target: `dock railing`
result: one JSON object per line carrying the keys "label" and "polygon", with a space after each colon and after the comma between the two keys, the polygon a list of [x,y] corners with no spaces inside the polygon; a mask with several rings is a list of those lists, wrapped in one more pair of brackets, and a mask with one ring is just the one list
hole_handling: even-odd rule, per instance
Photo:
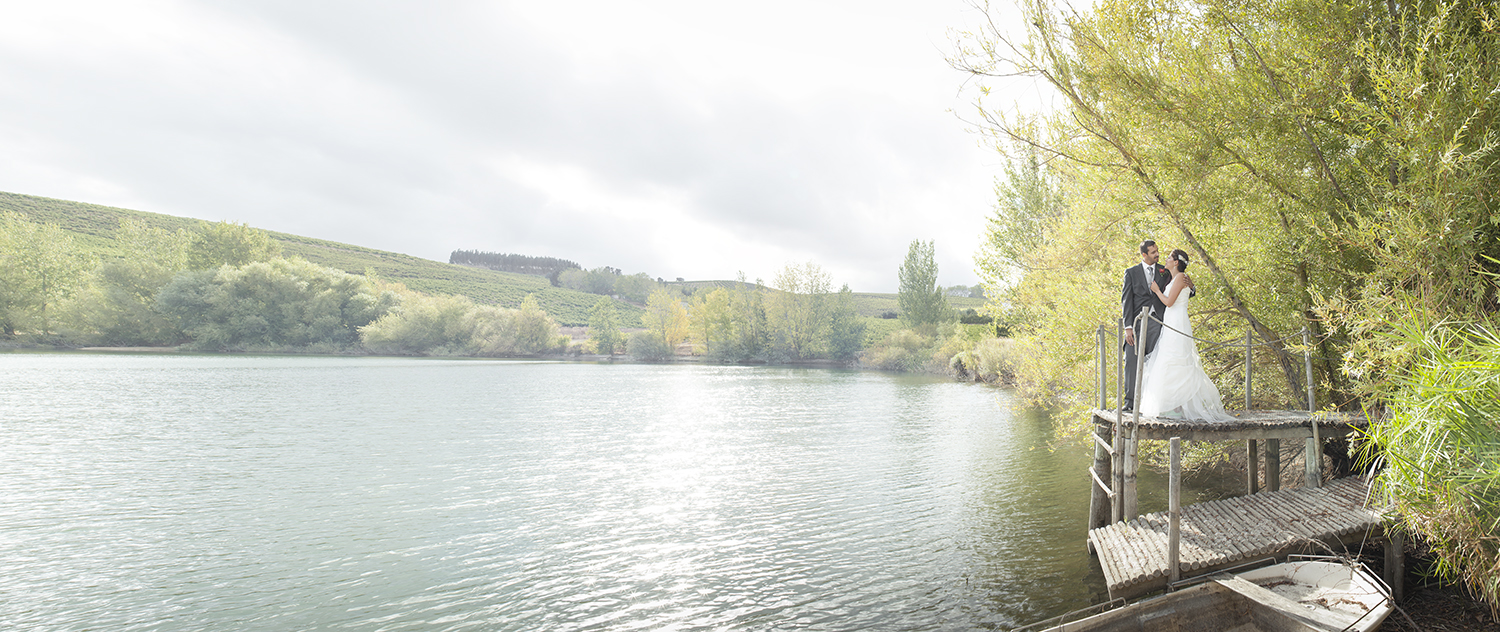
{"label": "dock railing", "polygon": [[[1127,521],[1137,516],[1138,445],[1141,438],[1139,408],[1145,357],[1141,345],[1134,345],[1134,356],[1125,354],[1123,319],[1117,319],[1112,337],[1106,324],[1096,329],[1096,406],[1102,411],[1110,411],[1109,382],[1112,368],[1115,383],[1112,422],[1108,437],[1100,437],[1101,426],[1096,425],[1091,435],[1095,445],[1094,465],[1089,469],[1091,484],[1090,528],[1103,523],[1102,516],[1108,513],[1110,522]],[[1303,350],[1306,388],[1306,409],[1311,420],[1311,436],[1305,440],[1306,486],[1315,487],[1321,483],[1321,438],[1315,414],[1317,410],[1309,328],[1304,327],[1298,334],[1256,343],[1253,329],[1247,329],[1243,342],[1237,339],[1222,342],[1205,340],[1173,328],[1152,316],[1149,307],[1143,307],[1132,323],[1133,331],[1146,332],[1148,319],[1161,327],[1183,334],[1204,345],[1203,351],[1242,345],[1244,352],[1244,411],[1252,410],[1253,361],[1255,348],[1279,343],[1300,335]],[[1280,438],[1265,438],[1266,492],[1280,489]],[[1257,440],[1250,438],[1247,442],[1246,490],[1252,494],[1260,491],[1257,463],[1259,459]],[[1132,411],[1128,417],[1122,413],[1125,389],[1124,362],[1134,362],[1135,376]],[[1173,459],[1171,476],[1177,478],[1179,464]]]}

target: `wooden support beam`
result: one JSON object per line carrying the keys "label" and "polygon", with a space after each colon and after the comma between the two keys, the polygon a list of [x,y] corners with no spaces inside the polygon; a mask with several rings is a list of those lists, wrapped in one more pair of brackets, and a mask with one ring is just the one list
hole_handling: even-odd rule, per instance
{"label": "wooden support beam", "polygon": [[1265,490],[1273,492],[1280,490],[1281,469],[1280,464],[1280,439],[1265,439],[1265,477],[1266,481]]}
{"label": "wooden support beam", "polygon": [[1181,578],[1179,559],[1181,510],[1181,479],[1180,438],[1174,437],[1170,439],[1169,452],[1170,469],[1169,478],[1169,525],[1167,563],[1170,584],[1176,584]]}
{"label": "wooden support beam", "polygon": [[1404,543],[1400,533],[1387,526],[1386,533],[1384,580],[1392,591],[1392,598],[1399,603],[1404,600]]}
{"label": "wooden support beam", "polygon": [[1247,494],[1256,494],[1259,490],[1259,475],[1257,447],[1257,443],[1255,439],[1249,439],[1245,441],[1247,445],[1246,476],[1246,484]]}

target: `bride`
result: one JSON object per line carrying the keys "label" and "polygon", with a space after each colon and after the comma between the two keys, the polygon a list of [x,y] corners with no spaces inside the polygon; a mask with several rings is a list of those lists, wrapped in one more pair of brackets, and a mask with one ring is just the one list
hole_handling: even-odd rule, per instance
{"label": "bride", "polygon": [[1177,413],[1184,419],[1215,421],[1229,421],[1234,419],[1225,412],[1218,390],[1204,371],[1192,334],[1192,326],[1188,316],[1188,304],[1194,284],[1191,278],[1184,272],[1188,264],[1188,254],[1179,249],[1172,252],[1166,265],[1173,278],[1164,291],[1154,281],[1150,287],[1167,308],[1163,319],[1164,325],[1155,349],[1145,360],[1140,403],[1140,414],[1159,417]]}

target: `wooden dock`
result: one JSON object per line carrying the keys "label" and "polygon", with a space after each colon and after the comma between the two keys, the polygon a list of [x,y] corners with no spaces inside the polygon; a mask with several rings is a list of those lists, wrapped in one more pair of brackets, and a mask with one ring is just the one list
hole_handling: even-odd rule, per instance
{"label": "wooden dock", "polygon": [[[1270,557],[1282,558],[1293,553],[1325,553],[1327,548],[1340,552],[1344,544],[1360,542],[1368,537],[1390,539],[1381,529],[1384,520],[1380,512],[1367,506],[1368,482],[1358,476],[1334,480],[1321,487],[1302,487],[1196,504],[1181,508],[1179,570],[1182,578],[1207,574],[1244,563]],[[1161,512],[1089,530],[1089,543],[1098,556],[1112,598],[1132,598],[1168,588],[1170,572],[1168,566],[1169,512]],[[1387,556],[1401,553],[1398,538],[1393,552],[1388,545]]]}

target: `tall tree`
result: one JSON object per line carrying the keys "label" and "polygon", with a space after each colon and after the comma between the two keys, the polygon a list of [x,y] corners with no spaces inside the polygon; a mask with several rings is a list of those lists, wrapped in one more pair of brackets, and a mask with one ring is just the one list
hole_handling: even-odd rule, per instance
{"label": "tall tree", "polygon": [[642,317],[642,322],[649,334],[669,351],[689,337],[690,321],[686,309],[682,304],[680,296],[673,292],[664,288],[658,288],[648,298],[646,310]]}
{"label": "tall tree", "polygon": [[93,266],[88,257],[79,251],[71,233],[53,224],[36,224],[13,212],[4,212],[0,217],[0,331],[10,338],[23,327],[47,337],[52,334],[52,322],[58,303],[71,295],[80,287],[84,271]]}
{"label": "tall tree", "polygon": [[703,354],[717,359],[726,357],[729,350],[728,344],[732,335],[734,326],[730,292],[723,287],[717,287],[707,292],[701,292],[696,295],[690,311],[694,339],[702,345]]}
{"label": "tall tree", "polygon": [[614,300],[608,297],[601,297],[591,309],[588,329],[589,339],[598,354],[613,355],[625,339],[618,327]]}
{"label": "tall tree", "polygon": [[188,254],[188,265],[194,269],[205,269],[228,265],[236,267],[259,261],[267,261],[281,256],[281,244],[272,239],[267,232],[241,223],[227,222],[204,223],[193,234]]}
{"label": "tall tree", "polygon": [[186,231],[171,232],[149,226],[137,219],[122,219],[114,239],[126,256],[104,262],[93,271],[92,282],[73,300],[71,310],[75,327],[83,338],[107,345],[157,345],[179,343],[182,334],[165,315],[156,309],[157,293],[186,268],[187,250],[190,237]]}
{"label": "tall tree", "polygon": [[898,308],[900,318],[907,327],[932,326],[954,320],[954,314],[947,301],[944,290],[938,283],[938,268],[935,258],[935,243],[915,240],[910,244],[908,253],[899,271]]}
{"label": "tall tree", "polygon": [[810,261],[802,265],[788,264],[778,273],[772,285],[778,291],[770,294],[766,301],[766,313],[772,339],[778,351],[793,359],[819,358],[826,350],[831,277],[817,265]]}

